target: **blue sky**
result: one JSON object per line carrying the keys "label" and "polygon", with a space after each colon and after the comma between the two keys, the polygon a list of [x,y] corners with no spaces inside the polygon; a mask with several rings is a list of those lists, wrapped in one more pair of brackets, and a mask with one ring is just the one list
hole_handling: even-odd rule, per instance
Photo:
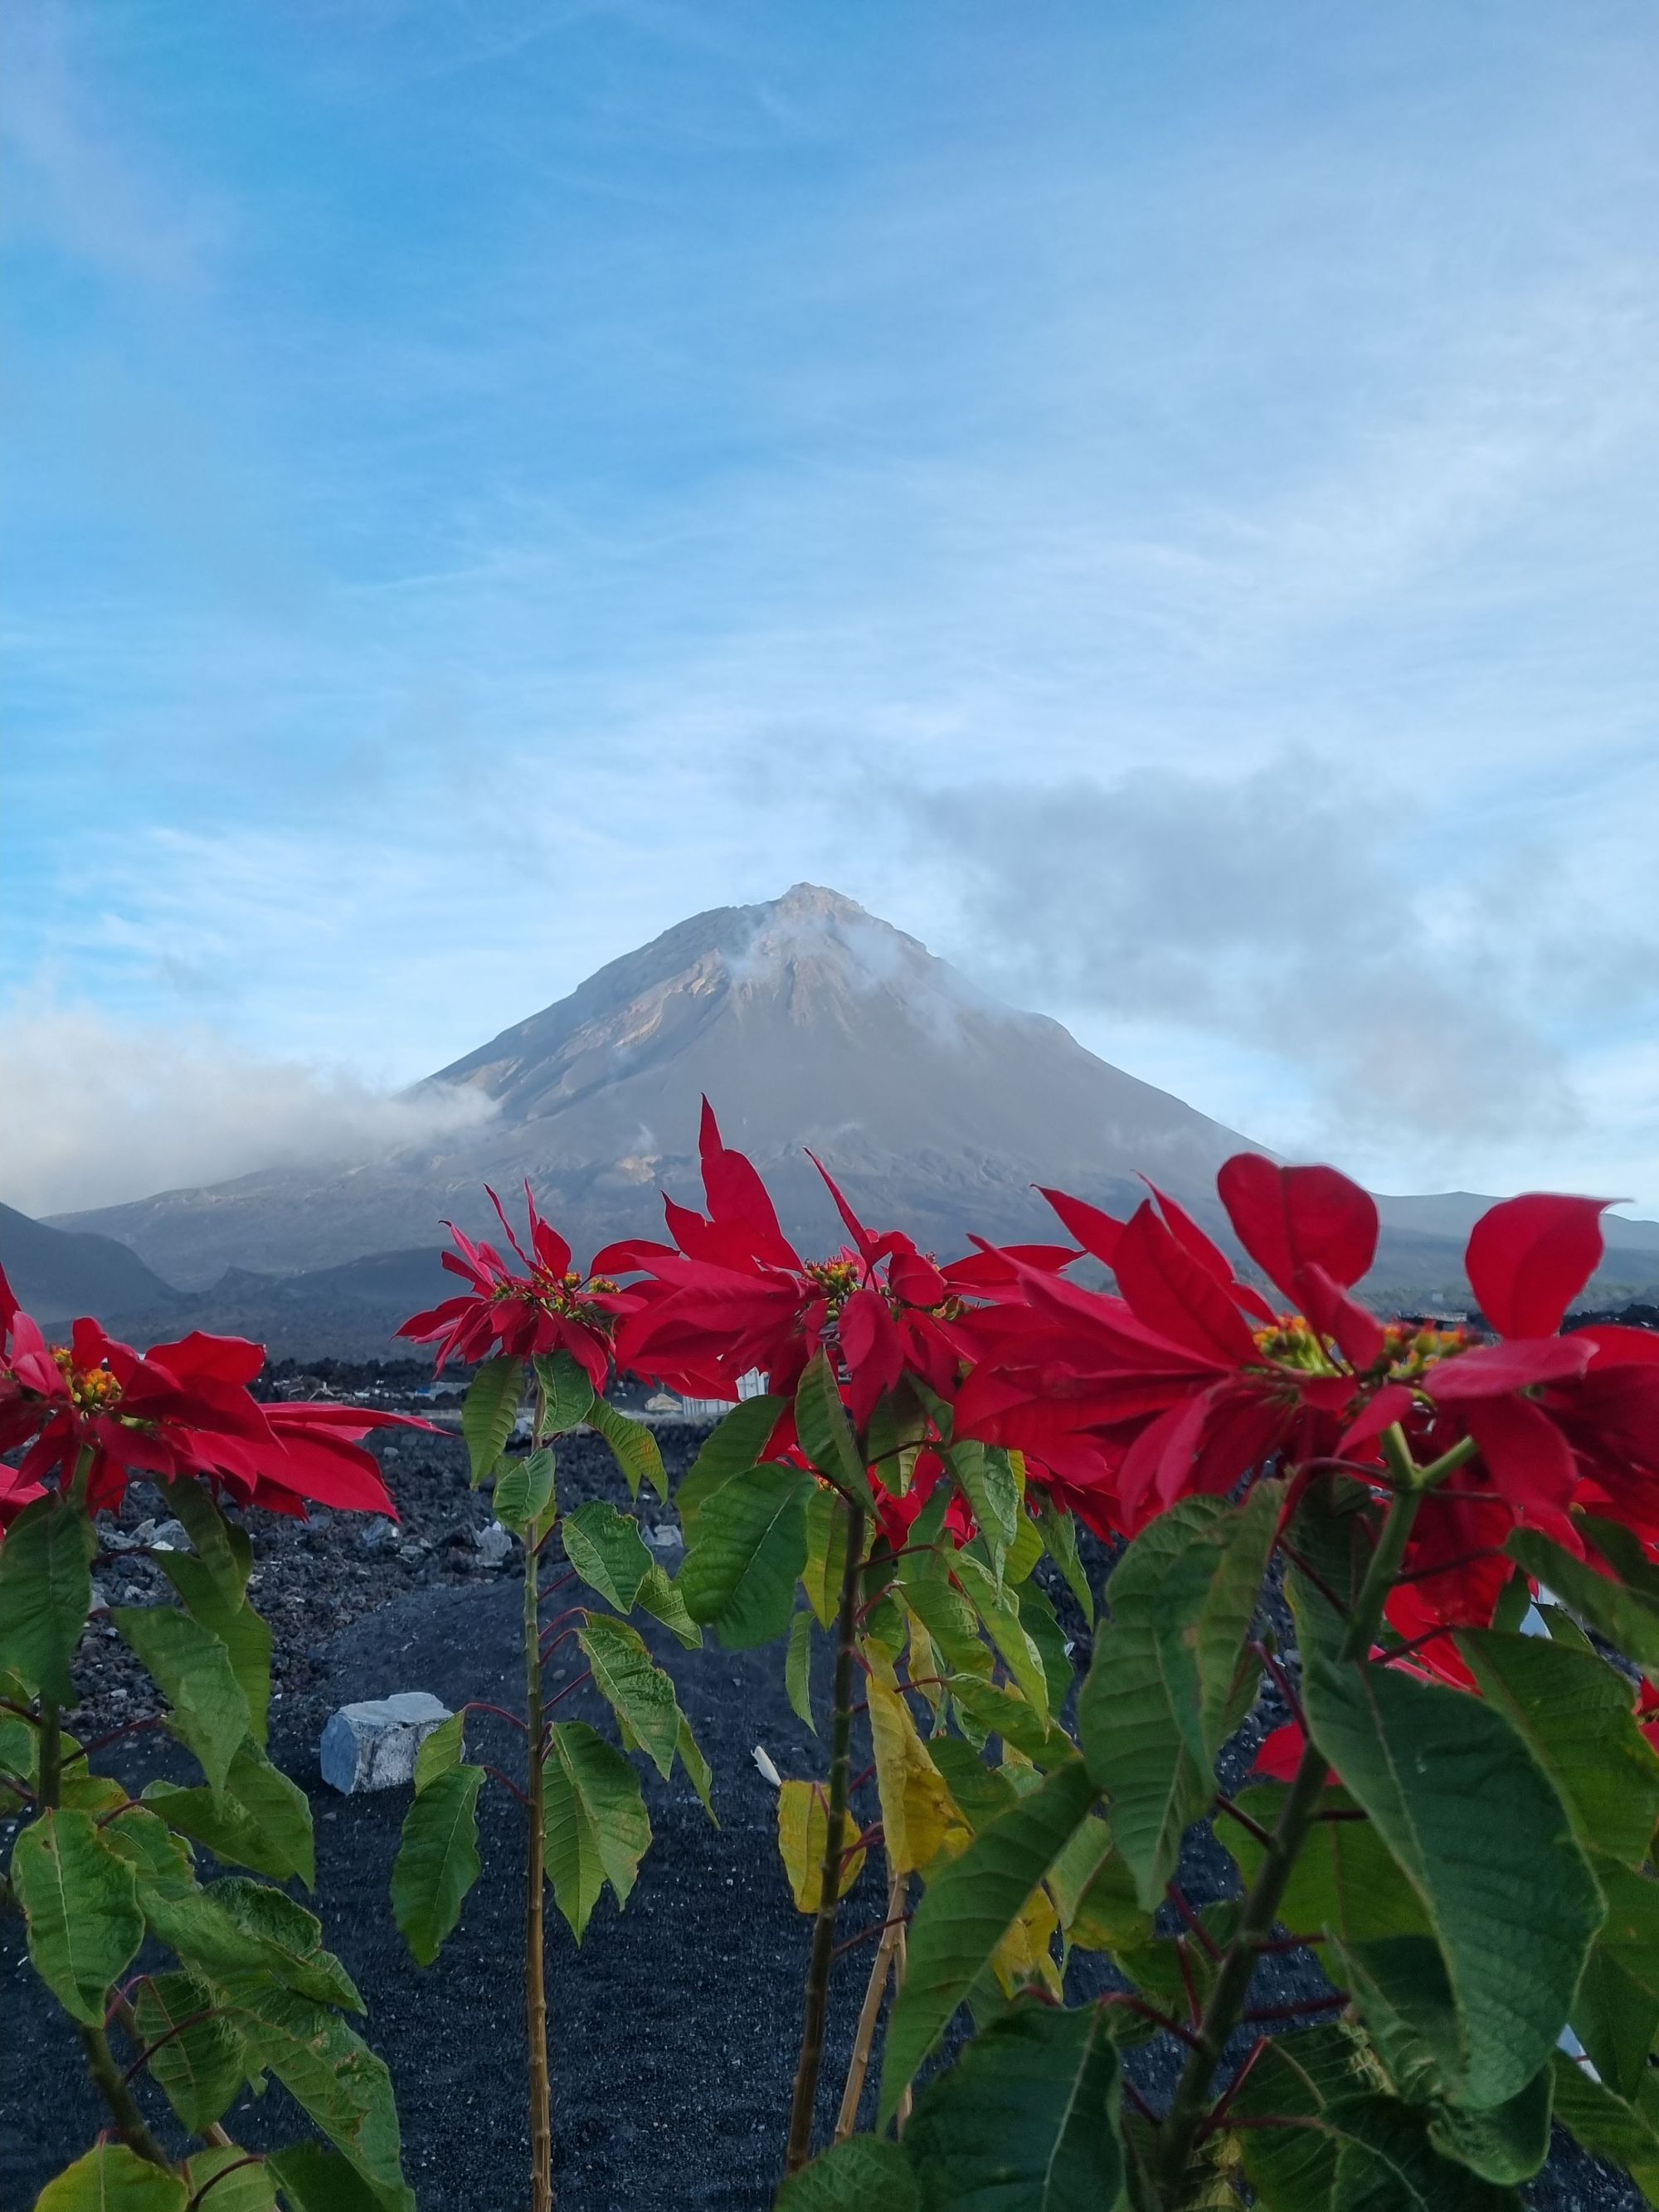
{"label": "blue sky", "polygon": [[45,1210],[234,1169],[376,1124],[378,1094],[452,1058],[694,909],[829,881],[1113,1059],[1282,1150],[1334,1157],[1384,1188],[1591,1187],[1658,1207],[1659,438],[1659,26],[1646,0],[1329,8],[1316,0],[559,6],[549,0],[40,0],[7,14],[3,100],[0,1028],[8,1196]]}

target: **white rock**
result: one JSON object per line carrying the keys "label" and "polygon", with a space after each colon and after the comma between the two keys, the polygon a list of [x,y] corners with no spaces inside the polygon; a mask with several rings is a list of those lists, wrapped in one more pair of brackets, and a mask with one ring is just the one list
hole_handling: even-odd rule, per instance
{"label": "white rock", "polygon": [[665,1523],[643,1531],[645,1543],[653,1549],[662,1552],[672,1552],[682,1548],[684,1540],[680,1529],[670,1524]]}
{"label": "white rock", "polygon": [[180,1521],[170,1517],[157,1527],[149,1540],[151,1548],[175,1552],[188,1552],[192,1548],[188,1533]]}
{"label": "white rock", "polygon": [[504,1565],[512,1553],[514,1540],[510,1532],[498,1521],[493,1520],[475,1534],[475,1542],[481,1559],[487,1566],[498,1567]]}
{"label": "white rock", "polygon": [[319,1745],[323,1779],[343,1795],[410,1784],[419,1746],[451,1713],[428,1692],[405,1692],[379,1700],[362,1701],[344,1705],[331,1715]]}

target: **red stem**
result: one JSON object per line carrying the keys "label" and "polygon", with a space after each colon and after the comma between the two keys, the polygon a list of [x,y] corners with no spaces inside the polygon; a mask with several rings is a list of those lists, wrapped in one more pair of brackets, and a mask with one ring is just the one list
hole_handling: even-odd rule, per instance
{"label": "red stem", "polygon": [[478,1711],[487,1712],[507,1721],[522,1734],[526,1732],[526,1724],[521,1717],[504,1707],[483,1700],[471,1700],[461,1708],[463,1714]]}
{"label": "red stem", "polygon": [[1340,2010],[1351,2002],[1351,1992],[1340,1990],[1328,1995],[1284,2004],[1247,2010],[1241,2014],[1242,2024],[1258,2024],[1298,2018],[1310,2013]]}
{"label": "red stem", "polygon": [[1167,1886],[1167,1893],[1182,1917],[1209,1958],[1216,1960],[1220,1955],[1219,1948],[1178,1884],[1173,1879]]}
{"label": "red stem", "polygon": [[1234,2100],[1245,2084],[1261,2057],[1268,2046],[1270,2039],[1264,2036],[1259,2038],[1200,2131],[1199,2141],[1219,2130]]}

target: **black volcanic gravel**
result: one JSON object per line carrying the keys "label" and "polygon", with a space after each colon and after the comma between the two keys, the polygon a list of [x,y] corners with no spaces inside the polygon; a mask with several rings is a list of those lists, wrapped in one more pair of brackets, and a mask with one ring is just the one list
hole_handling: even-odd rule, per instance
{"label": "black volcanic gravel", "polygon": [[[260,1518],[257,1601],[276,1632],[271,1753],[311,1794],[317,1819],[318,1911],[370,2008],[365,2031],[397,2081],[408,2174],[426,2212],[521,2212],[526,2142],[520,1997],[514,1963],[523,1916],[519,1808],[498,1785],[485,1790],[480,1825],[483,1874],[436,1966],[417,1969],[393,1925],[386,1892],[408,1795],[404,1790],[343,1800],[320,1784],[315,1744],[326,1714],[346,1700],[425,1688],[453,1706],[471,1697],[520,1703],[518,1570],[483,1568],[471,1534],[489,1518],[485,1496],[469,1492],[459,1441],[403,1434],[380,1453],[402,1516],[396,1545],[377,1544],[361,1516],[319,1515],[311,1525]],[[684,1653],[665,1635],[653,1637],[715,1772],[716,1831],[678,1771],[672,1784],[645,1778],[655,1838],[626,1911],[602,1901],[580,1951],[550,1904],[549,1982],[552,2028],[556,2186],[561,2212],[763,2212],[776,2188],[795,2053],[808,1924],[793,1908],[776,1852],[774,1796],[751,1758],[760,1743],[786,1775],[821,1772],[826,1754],[787,1705],[779,1651]],[[83,2079],[70,2025],[28,1971],[15,1917],[0,1922],[0,2212],[23,2212],[46,2179],[95,2138],[102,2114]],[[1536,2212],[1639,2212],[1640,2197],[1559,2137],[1555,2160],[1527,2194]],[[124,1648],[94,1622],[78,1671],[100,1726],[153,1709],[147,1684]],[[832,2118],[870,1954],[855,1952],[836,1975],[821,2122]],[[559,1447],[560,1503],[623,1493],[605,1448],[585,1434]],[[227,2116],[238,2137],[266,2147],[307,2131],[279,2087]],[[189,1762],[163,1737],[142,1734],[105,1759],[134,1790],[158,1772],[186,1778]],[[1310,1958],[1264,1961],[1258,1998],[1279,2004],[1326,1986]],[[1200,1899],[1231,1885],[1231,1862],[1200,1831],[1186,1856],[1182,1878]],[[112,1601],[161,1595],[161,1571],[127,1554],[97,1573]],[[884,1897],[872,1868],[845,1906],[848,1932],[880,1920]],[[1155,2099],[1168,2092],[1174,2059],[1146,2049],[1131,2061],[1137,2082]],[[699,1434],[678,1426],[658,1432],[672,1474],[690,1464]],[[1103,1962],[1079,1954],[1070,1982],[1076,1997],[1110,1984]],[[609,1726],[592,1686],[582,1686],[562,1711]],[[165,1511],[155,1493],[135,1486],[123,1525]],[[474,1753],[511,1762],[512,1743],[488,1744],[479,1718]],[[1063,1617],[1086,1656],[1081,1620],[1058,1590]],[[647,1496],[640,1501],[646,1526],[671,1519]],[[1255,1741],[1231,1753],[1245,1767]]]}

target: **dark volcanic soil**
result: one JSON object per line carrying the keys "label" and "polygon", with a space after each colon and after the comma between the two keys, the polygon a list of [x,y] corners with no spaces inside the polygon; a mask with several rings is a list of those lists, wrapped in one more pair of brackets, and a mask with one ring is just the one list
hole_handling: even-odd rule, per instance
{"label": "dark volcanic soil", "polygon": [[[426,2212],[522,2212],[524,2153],[523,2035],[514,1960],[522,1918],[519,1808],[495,1784],[482,1800],[483,1877],[436,1966],[416,1968],[392,1923],[386,1891],[408,1792],[342,1799],[321,1786],[314,1752],[322,1722],[337,1703],[408,1689],[428,1689],[453,1706],[471,1697],[519,1705],[518,1572],[481,1568],[471,1532],[488,1517],[483,1498],[468,1492],[459,1443],[401,1436],[383,1454],[404,1519],[394,1543],[354,1516],[321,1516],[313,1526],[261,1520],[258,1601],[275,1627],[280,1701],[273,1706],[272,1755],[311,1792],[318,1820],[318,1911],[370,2008],[365,2031],[398,2081],[408,2172]],[[793,1910],[776,1852],[774,1796],[751,1758],[759,1743],[786,1775],[822,1772],[826,1753],[787,1708],[779,1651],[685,1653],[665,1637],[656,1640],[715,1773],[716,1831],[678,1772],[672,1786],[646,1774],[654,1840],[626,1911],[602,1902],[580,1951],[550,1904],[549,1968],[560,2212],[763,2212],[775,2188],[793,2067],[808,1925]],[[0,2212],[24,2212],[46,2179],[94,2139],[101,2122],[67,2022],[26,1967],[15,1919],[0,1923]],[[1636,2212],[1636,2193],[1559,2142],[1559,2158],[1528,2195],[1539,2212]],[[143,1677],[95,1623],[82,1652],[88,1729],[149,1710]],[[832,2119],[870,1954],[866,1947],[837,1970],[821,2122]],[[599,1439],[581,1435],[559,1449],[561,1504],[622,1491]],[[307,2131],[279,2088],[227,2117],[239,2139],[270,2146]],[[164,1739],[146,1733],[105,1757],[131,1785],[189,1765]],[[1265,1962],[1258,2000],[1281,2003],[1325,1986],[1306,1959]],[[126,1557],[98,1575],[112,1599],[160,1594],[160,1570]],[[1200,1837],[1182,1875],[1200,1897],[1229,1881],[1231,1863]],[[872,1871],[845,1907],[848,1933],[880,1920],[884,1900]],[[1135,2055],[1136,2080],[1155,2100],[1166,2092],[1173,2060],[1151,2049]],[[690,1430],[659,1431],[671,1471],[684,1468],[699,1441]],[[1108,1982],[1100,1960],[1079,1955],[1071,1984],[1079,1998]],[[611,1728],[599,1700],[583,1686],[562,1710]],[[479,1720],[474,1753],[511,1763],[511,1742],[488,1743]],[[125,1525],[158,1510],[156,1495],[134,1491]],[[641,1500],[647,1527],[671,1517]]]}

